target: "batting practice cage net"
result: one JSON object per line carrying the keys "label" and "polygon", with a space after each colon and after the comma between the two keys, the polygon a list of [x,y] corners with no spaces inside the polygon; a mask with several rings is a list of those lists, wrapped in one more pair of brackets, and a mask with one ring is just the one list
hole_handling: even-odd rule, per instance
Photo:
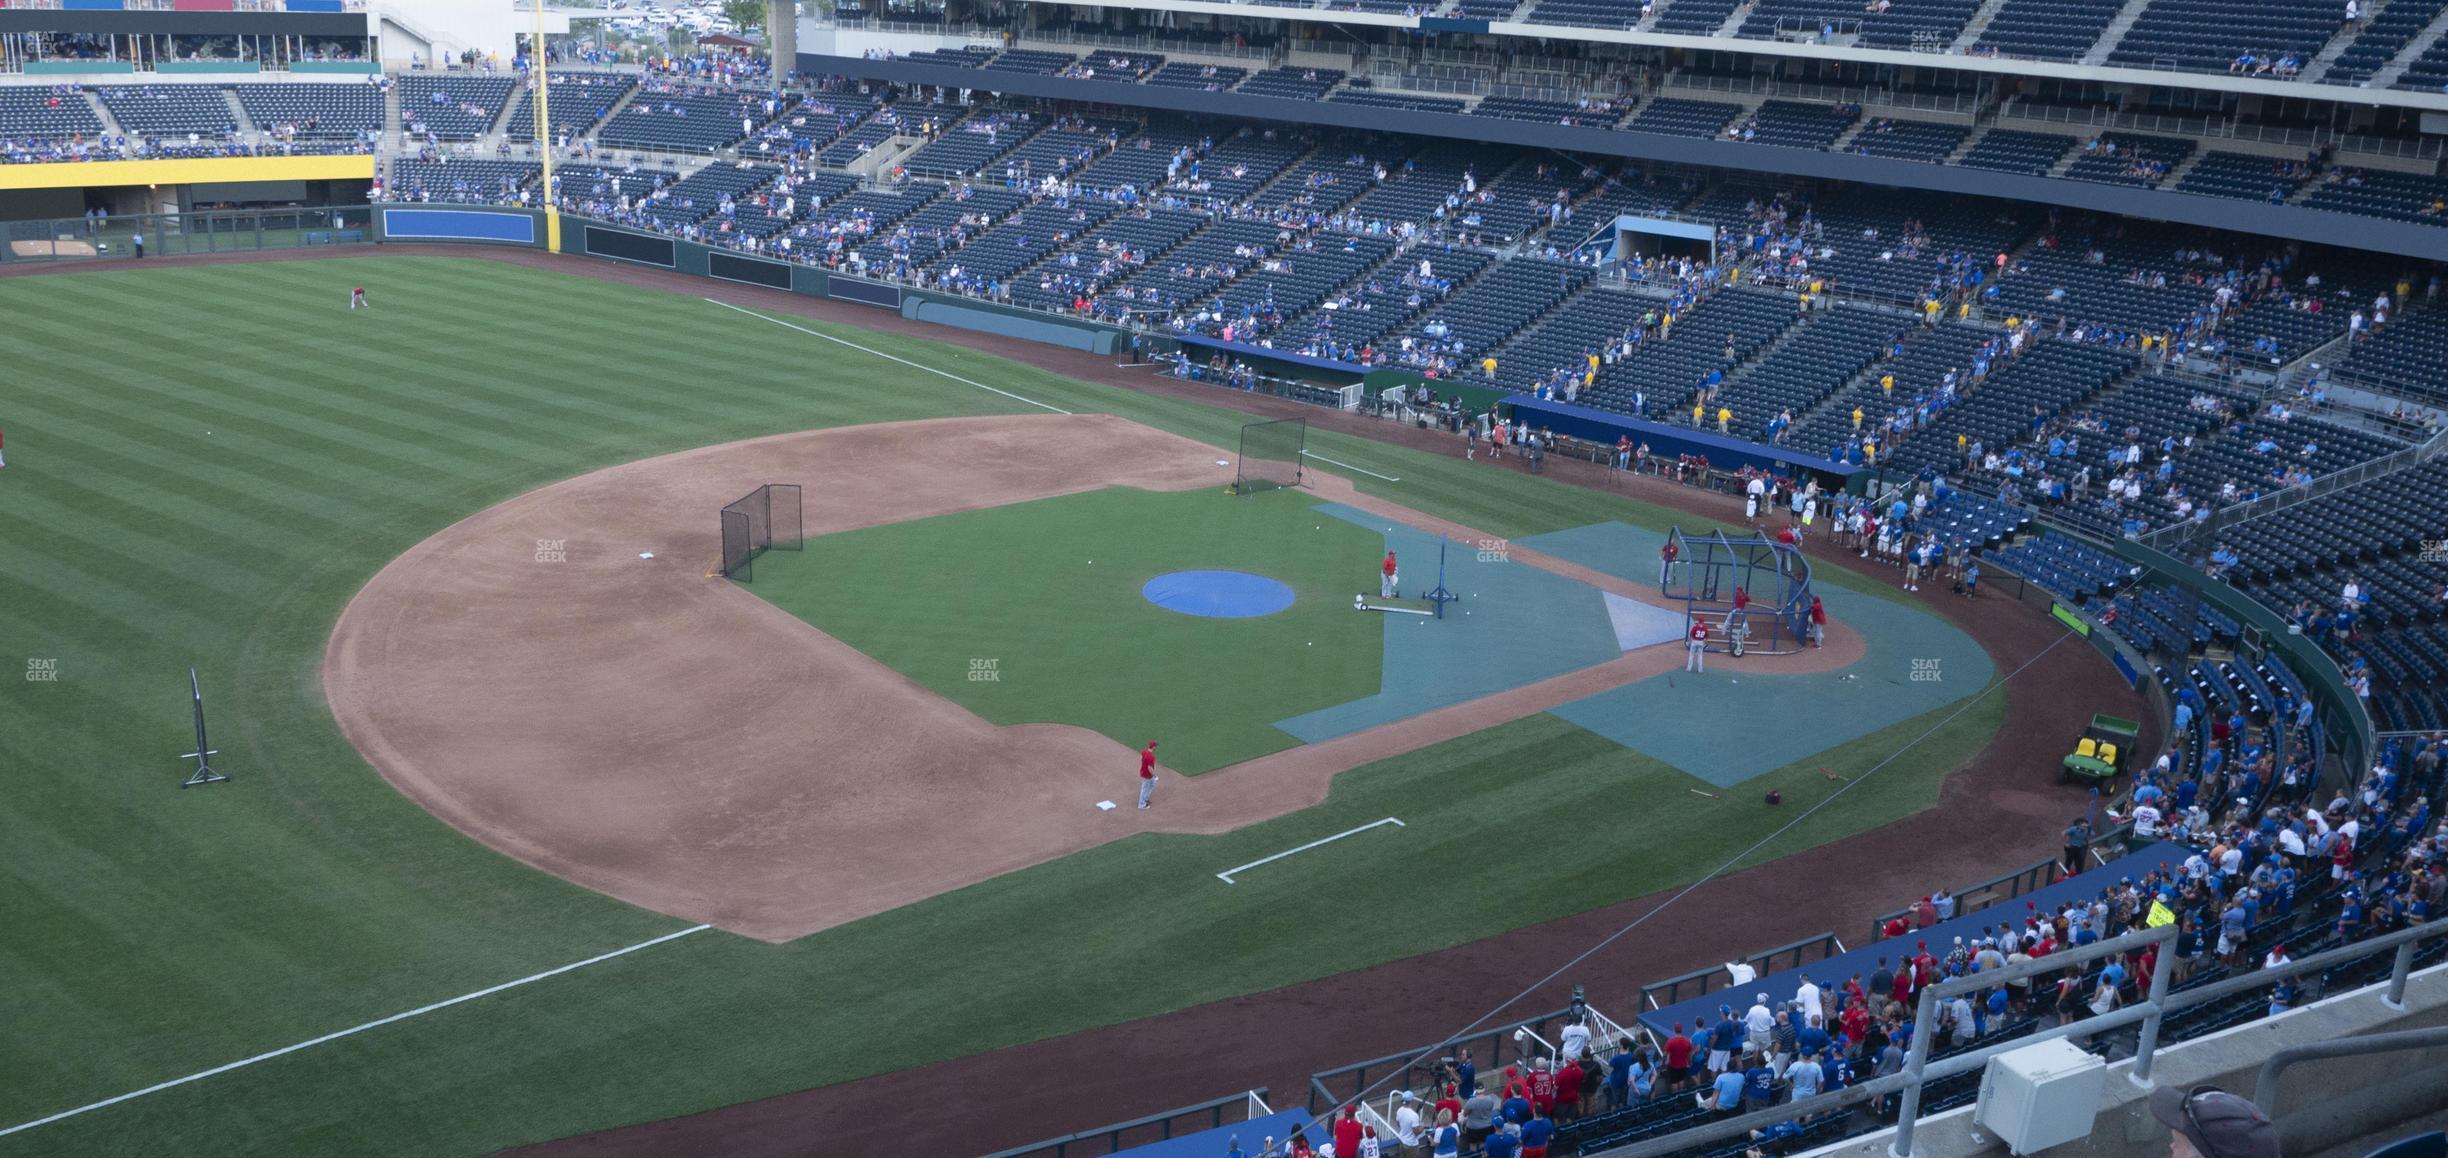
{"label": "batting practice cage net", "polygon": [[1668,532],[1673,561],[1661,563],[1660,593],[1684,604],[1686,634],[1694,621],[1706,622],[1711,629],[1710,648],[1735,654],[1790,654],[1812,643],[1809,609],[1812,596],[1810,564],[1801,551],[1755,532],[1752,537],[1733,539],[1720,530],[1704,535],[1687,535],[1678,527]]}
{"label": "batting practice cage net", "polygon": [[769,548],[794,551],[802,549],[801,486],[794,484],[766,484],[721,509],[722,552],[720,574],[744,582],[752,581],[752,561]]}
{"label": "batting practice cage net", "polygon": [[1232,493],[1243,494],[1285,487],[1299,487],[1302,483],[1307,419],[1296,418],[1246,424],[1241,429],[1237,476]]}

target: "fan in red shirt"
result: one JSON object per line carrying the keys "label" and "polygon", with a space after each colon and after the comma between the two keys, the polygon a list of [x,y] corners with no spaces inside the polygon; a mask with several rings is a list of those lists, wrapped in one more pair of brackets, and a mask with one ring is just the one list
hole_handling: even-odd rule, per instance
{"label": "fan in red shirt", "polygon": [[1685,1033],[1682,1023],[1675,1023],[1673,1033],[1664,1043],[1664,1052],[1667,1071],[1671,1084],[1679,1086],[1686,1080],[1694,1049],[1694,1043]]}
{"label": "fan in red shirt", "polygon": [[1444,1085],[1443,1094],[1433,1105],[1431,1117],[1432,1122],[1438,1112],[1449,1113],[1456,1122],[1463,1117],[1464,1104],[1453,1083]]}
{"label": "fan in red shirt", "polygon": [[1546,1068],[1546,1062],[1535,1062],[1529,1081],[1530,1099],[1541,1114],[1551,1114],[1556,1104],[1558,1091],[1555,1075]]}
{"label": "fan in red shirt", "polygon": [[1556,1072],[1554,1080],[1556,1105],[1561,1119],[1568,1120],[1577,1117],[1582,1097],[1585,1074],[1579,1061],[1572,1061],[1564,1065]]}
{"label": "fan in red shirt", "polygon": [[1358,1155],[1361,1137],[1361,1125],[1356,1116],[1357,1106],[1347,1104],[1333,1124],[1334,1151],[1339,1158],[1344,1155]]}

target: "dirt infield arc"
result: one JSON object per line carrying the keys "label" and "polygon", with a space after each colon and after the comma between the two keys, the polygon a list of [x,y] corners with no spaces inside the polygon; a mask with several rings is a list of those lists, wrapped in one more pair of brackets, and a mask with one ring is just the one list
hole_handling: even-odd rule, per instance
{"label": "dirt infield arc", "polygon": [[[705,574],[718,549],[713,510],[764,481],[802,483],[810,536],[1112,486],[1178,490],[1222,485],[1216,449],[1110,416],[1032,416],[914,421],[777,436],[619,465],[520,496],[446,528],[385,567],[348,605],[327,646],[324,689],[345,734],[397,789],[469,836],[536,867],[644,907],[770,941],[787,940],[1141,831],[1222,832],[1322,801],[1335,772],[1535,712],[1665,670],[1680,661],[1672,647],[1649,647],[1588,669],[1170,784],[1161,810],[1097,812],[1092,802],[1129,793],[1136,762],[1116,740],[1057,723],[997,727],[749,592]],[[1340,478],[1316,475],[1318,495],[1457,536],[1477,533],[1357,494]],[[1860,637],[1839,628],[1825,650],[1791,658],[1779,670],[1827,670],[1860,658]],[[1612,577],[1523,550],[1516,558],[1636,599],[1658,597]]]}

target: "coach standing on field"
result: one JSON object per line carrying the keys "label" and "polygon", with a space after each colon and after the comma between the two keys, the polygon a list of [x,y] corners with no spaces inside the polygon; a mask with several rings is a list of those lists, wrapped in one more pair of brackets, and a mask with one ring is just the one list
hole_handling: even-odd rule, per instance
{"label": "coach standing on field", "polygon": [[1155,752],[1158,742],[1150,741],[1140,754],[1140,768],[1139,773],[1140,783],[1137,806],[1143,811],[1150,806],[1153,787],[1156,780],[1154,769],[1156,761]]}

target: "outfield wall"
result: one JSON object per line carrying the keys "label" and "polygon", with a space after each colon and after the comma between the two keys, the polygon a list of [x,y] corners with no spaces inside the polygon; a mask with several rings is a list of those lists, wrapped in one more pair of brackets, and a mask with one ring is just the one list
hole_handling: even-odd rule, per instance
{"label": "outfield wall", "polygon": [[[1122,329],[830,271],[802,263],[780,261],[566,214],[559,230],[564,253],[891,310],[915,320],[1109,356],[1129,344]],[[376,204],[376,242],[482,244],[542,249],[548,245],[543,211],[510,207],[426,204]]]}
{"label": "outfield wall", "polygon": [[137,186],[177,186],[190,184],[351,180],[371,180],[375,174],[375,158],[368,154],[268,157],[221,157],[153,160],[96,161],[0,165],[0,190]]}

